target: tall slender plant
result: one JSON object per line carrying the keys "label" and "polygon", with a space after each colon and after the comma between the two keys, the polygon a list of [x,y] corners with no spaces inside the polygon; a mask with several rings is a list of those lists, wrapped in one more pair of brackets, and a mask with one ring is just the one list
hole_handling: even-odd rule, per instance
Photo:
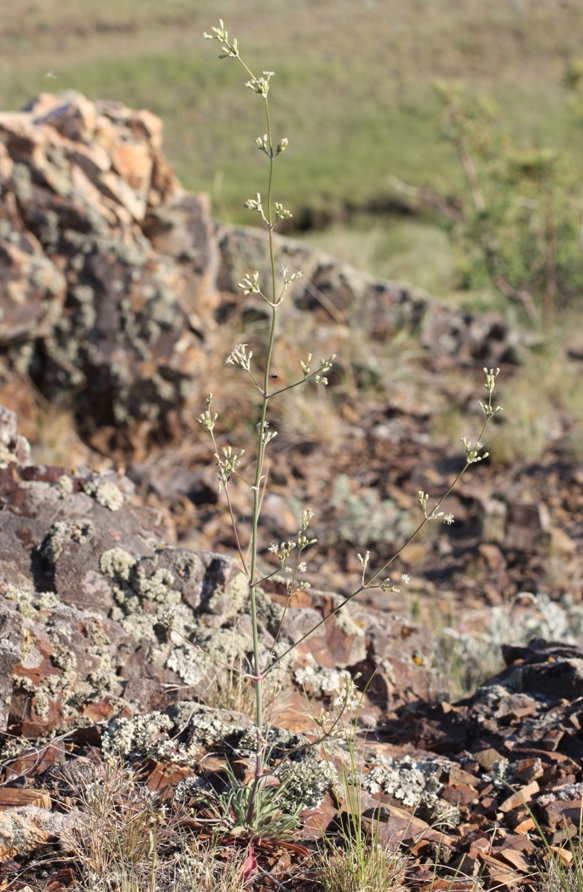
{"label": "tall slender plant", "polygon": [[[491,404],[498,370],[485,369],[488,400],[481,404],[485,417],[478,441],[474,443],[464,436],[465,464],[443,497],[431,508],[427,494],[419,492],[419,500],[423,514],[421,521],[403,546],[374,573],[368,572],[369,553],[358,556],[362,567],[362,580],[357,589],[308,632],[278,655],[272,654],[262,663],[258,626],[257,593],[260,586],[281,570],[287,572],[287,605],[295,592],[309,588],[309,584],[298,577],[307,570],[303,552],[317,541],[309,536],[309,526],[313,515],[310,509],[304,510],[297,538],[268,547],[279,562],[278,569],[262,575],[259,565],[259,540],[258,533],[262,499],[266,483],[265,464],[267,446],[278,433],[269,427],[268,411],[271,401],[285,392],[308,383],[328,385],[327,375],[336,356],[323,359],[315,370],[311,369],[312,355],[307,356],[296,381],[272,390],[272,366],[277,330],[278,312],[289,288],[302,273],[283,268],[280,279],[277,274],[274,232],[279,222],[291,216],[291,212],[273,198],[274,164],[288,146],[287,137],[275,141],[272,132],[268,97],[274,72],[264,71],[258,78],[242,58],[236,38],[230,39],[222,21],[204,39],[219,41],[221,48],[220,58],[233,59],[242,66],[248,78],[245,85],[262,99],[266,132],[256,139],[256,147],[267,157],[268,171],[266,200],[260,193],[245,202],[245,207],[260,217],[268,235],[269,281],[265,286],[258,271],[246,274],[239,286],[245,295],[257,295],[269,307],[269,329],[266,354],[262,371],[257,370],[252,351],[243,343],[237,344],[226,360],[227,365],[236,366],[246,374],[260,397],[255,450],[248,479],[239,471],[245,450],[237,452],[228,445],[220,451],[214,433],[218,415],[212,411],[212,394],[208,396],[206,409],[198,420],[210,434],[218,467],[219,491],[224,490],[243,572],[247,580],[251,613],[253,645],[253,668],[248,680],[255,686],[256,748],[254,780],[247,800],[247,827],[252,828],[258,825],[256,812],[262,799],[258,794],[262,779],[266,778],[267,743],[264,728],[263,682],[268,674],[313,632],[366,589],[379,588],[384,591],[395,590],[394,583],[384,575],[404,549],[429,521],[438,520],[451,524],[454,518],[440,510],[444,501],[471,464],[478,462],[487,456],[480,441],[490,420],[501,409]],[[251,538],[247,555],[242,548],[237,519],[229,491],[229,483],[234,475],[248,487],[252,497]]]}
{"label": "tall slender plant", "polygon": [[[270,318],[267,350],[262,377],[257,377],[251,363],[253,354],[245,344],[238,344],[226,360],[226,364],[237,366],[247,373],[261,398],[256,444],[255,470],[252,482],[247,481],[253,498],[250,556],[246,559],[241,548],[235,516],[228,492],[229,480],[240,464],[244,452],[235,453],[228,446],[219,454],[213,432],[217,415],[212,413],[212,394],[207,401],[207,410],[199,419],[211,434],[219,471],[220,485],[226,493],[242,566],[248,581],[252,624],[254,671],[251,680],[255,684],[257,737],[255,783],[255,794],[250,797],[248,818],[251,822],[258,786],[264,771],[263,708],[263,680],[267,670],[262,668],[257,616],[257,586],[266,580],[258,573],[258,532],[266,450],[268,444],[278,433],[269,429],[268,407],[271,400],[282,393],[307,382],[327,385],[326,374],[332,366],[334,356],[322,361],[315,371],[310,370],[311,355],[301,364],[302,377],[290,385],[270,392],[273,353],[275,344],[278,312],[287,290],[302,273],[283,269],[279,284],[276,269],[274,230],[279,222],[292,216],[291,212],[273,198],[274,161],[287,149],[288,139],[284,137],[275,142],[273,138],[268,97],[274,72],[265,71],[258,78],[241,57],[236,39],[230,40],[222,19],[217,26],[204,39],[219,41],[223,50],[218,58],[230,58],[239,62],[250,79],[244,84],[262,99],[264,109],[266,133],[256,139],[257,148],[266,156],[268,163],[267,197],[265,204],[260,193],[245,202],[245,207],[259,215],[267,230],[270,268],[270,281],[265,291],[258,271],[246,275],[240,285],[244,295],[257,294],[269,307]],[[297,540],[272,547],[282,567],[286,567],[293,549],[298,557],[288,585],[289,594],[306,587],[306,583],[296,581],[297,573],[305,570],[301,554],[314,540],[308,540],[307,531],[312,513],[305,510]]]}

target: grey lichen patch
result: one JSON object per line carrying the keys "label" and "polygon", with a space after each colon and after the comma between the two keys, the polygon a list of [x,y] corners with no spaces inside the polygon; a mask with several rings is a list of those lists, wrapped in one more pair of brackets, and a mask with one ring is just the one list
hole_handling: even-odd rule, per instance
{"label": "grey lichen patch", "polygon": [[118,546],[103,553],[100,559],[100,568],[102,573],[114,581],[128,582],[130,577],[131,570],[138,560]]}
{"label": "grey lichen patch", "polygon": [[237,667],[239,662],[247,654],[252,652],[253,645],[251,637],[243,634],[235,628],[208,629],[200,627],[194,630],[192,637],[193,644],[200,649],[199,653],[203,659],[207,659],[209,665],[222,665],[228,668]]}
{"label": "grey lichen patch", "polygon": [[167,732],[173,729],[173,723],[169,716],[159,712],[153,712],[148,714],[129,718],[116,718],[110,722],[102,738],[102,749],[106,755],[128,756],[150,754],[154,752],[161,737],[164,738]]}
{"label": "grey lichen patch", "polygon": [[174,564],[176,571],[180,578],[188,580],[199,573],[201,565],[200,558],[193,552],[179,552],[176,556]]}
{"label": "grey lichen patch", "polygon": [[441,772],[451,764],[445,760],[421,760],[406,756],[399,760],[383,759],[384,764],[376,764],[360,780],[363,789],[373,794],[383,791],[402,801],[404,805],[416,808],[421,816],[433,823],[439,822],[441,826],[453,828],[460,822],[459,809],[440,799],[439,795],[444,787],[439,778]]}
{"label": "grey lichen patch", "polygon": [[512,764],[504,757],[499,760],[494,761],[489,771],[484,773],[483,777],[485,781],[490,782],[498,789],[508,789],[508,787],[516,783],[516,778]]}
{"label": "grey lichen patch", "polygon": [[234,711],[208,707],[189,701],[180,701],[166,710],[166,714],[172,719],[176,732],[175,745],[178,751],[191,756],[199,754],[202,749],[221,745],[222,741],[236,734],[242,735],[245,729],[249,727],[250,721],[245,715]]}
{"label": "grey lichen patch", "polygon": [[[152,643],[157,641],[155,630],[155,617],[146,614],[137,609],[134,613],[130,613],[125,615],[116,608],[113,608],[111,612],[111,618],[119,622],[126,633],[134,639],[142,639]],[[133,604],[132,600],[124,602],[124,610]]]}
{"label": "grey lichen patch", "polygon": [[116,667],[112,663],[111,655],[107,653],[101,653],[98,668],[88,674],[86,680],[78,680],[73,684],[63,688],[60,697],[64,718],[77,717],[89,703],[102,701],[104,698],[108,698],[110,705],[115,708],[116,704],[120,710],[127,703],[120,698],[123,691],[123,685],[116,673]]}
{"label": "grey lichen patch", "polygon": [[38,612],[29,600],[22,599],[21,601],[19,598],[17,605],[18,610],[20,614],[24,617],[28,619],[36,619]]}
{"label": "grey lichen patch", "polygon": [[224,617],[229,614],[236,614],[242,611],[249,597],[249,590],[246,576],[242,572],[237,574],[226,584],[216,584],[209,593],[202,592],[202,606],[205,613],[220,617]]}
{"label": "grey lichen patch", "polygon": [[66,674],[70,674],[76,669],[77,663],[76,655],[72,651],[57,650],[56,648],[51,656],[51,660],[54,665],[62,670]]}
{"label": "grey lichen patch", "polygon": [[[258,622],[264,626],[271,634],[276,635],[278,631],[284,612],[283,606],[278,604],[270,599],[261,588],[256,588],[256,605]],[[250,610],[250,601],[248,591],[247,596],[249,600],[249,612]],[[242,578],[247,588],[245,577]]]}
{"label": "grey lichen patch", "polygon": [[74,492],[74,485],[73,481],[71,477],[67,475],[62,475],[55,481],[55,487],[58,491],[61,497],[64,498]]}
{"label": "grey lichen patch", "polygon": [[[198,626],[191,631],[189,643],[183,641],[174,648],[168,659],[167,666],[177,673],[186,684],[196,686],[211,674],[232,672],[236,675],[240,672],[249,672],[250,658],[253,648],[251,636],[241,633],[237,628],[210,628]],[[265,663],[269,658],[265,652],[263,656]]]}
{"label": "grey lichen patch", "polygon": [[249,595],[249,588],[247,578],[241,571],[235,575],[228,585],[228,592],[232,600],[231,602],[234,609],[240,611]]}
{"label": "grey lichen patch", "polygon": [[83,489],[85,493],[91,496],[101,505],[113,511],[119,510],[123,507],[124,501],[124,496],[118,485],[112,479],[100,477],[95,478],[87,481],[83,484]]}
{"label": "grey lichen patch", "polygon": [[53,639],[52,643],[54,649],[51,655],[51,662],[55,668],[62,671],[44,675],[37,684],[33,684],[32,689],[34,696],[34,706],[37,713],[42,719],[47,719],[49,714],[50,701],[61,701],[64,715],[71,714],[68,708],[68,701],[74,690],[77,679],[77,659],[74,653],[58,646]]}
{"label": "grey lichen patch", "polygon": [[29,738],[6,736],[4,740],[0,743],[0,753],[2,758],[7,760],[28,753],[33,749],[37,751],[45,740],[44,736],[37,738],[33,741]]}
{"label": "grey lichen patch", "polygon": [[461,816],[459,807],[435,796],[430,796],[426,794],[421,799],[417,812],[418,816],[435,828],[446,829],[453,829],[460,824]]}
{"label": "grey lichen patch", "polygon": [[[273,773],[285,784],[286,806],[290,811],[303,807],[310,808],[318,806],[328,789],[339,780],[333,764],[322,758],[318,747],[313,746],[311,741],[305,734],[292,732],[282,728],[271,728],[265,734],[268,763],[273,769]],[[256,727],[250,727],[236,742],[235,751],[244,757],[253,757],[256,745]]]}
{"label": "grey lichen patch", "polygon": [[212,792],[213,788],[209,781],[202,777],[196,775],[189,777],[183,778],[176,786],[174,790],[173,797],[175,801],[188,804],[189,800],[199,798],[201,794]]}
{"label": "grey lichen patch", "polygon": [[32,599],[33,605],[40,611],[47,611],[55,609],[59,605],[60,601],[57,594],[53,592],[45,592],[43,593],[34,593]]}
{"label": "grey lichen patch", "polygon": [[296,669],[294,673],[294,679],[296,683],[302,686],[309,686],[311,693],[325,697],[329,697],[337,695],[341,690],[347,680],[351,678],[350,673],[346,670],[341,670],[308,665],[305,667]]}
{"label": "grey lichen patch", "polygon": [[285,804],[291,813],[299,808],[316,808],[332,785],[337,782],[337,773],[332,763],[319,758],[307,758],[302,761],[285,761],[275,770],[275,774],[285,786]]}
{"label": "grey lichen patch", "polygon": [[0,469],[4,469],[8,467],[10,463],[17,463],[18,459],[14,452],[4,445],[0,443]]}
{"label": "grey lichen patch", "polygon": [[[34,681],[25,676],[15,675],[14,682],[31,694],[31,702],[38,717],[43,720],[51,719],[51,705],[56,703],[68,730],[67,720],[74,719],[77,725],[84,720],[81,714],[89,702],[100,702],[107,696],[113,706],[118,701],[121,707],[126,704],[120,701],[123,687],[108,648],[110,641],[96,618],[88,617],[85,622],[88,638],[87,654],[91,654],[95,668],[83,679],[84,659],[80,671],[78,665],[78,653],[70,644],[71,630],[54,609],[62,606],[54,593],[19,592],[18,606],[26,615],[31,614],[35,622],[43,621],[50,644],[50,663],[55,671],[47,671],[44,667],[39,679]],[[45,656],[38,648],[33,629],[24,628],[23,632],[22,665],[26,670],[35,669],[42,665],[46,667]],[[101,631],[96,638],[91,634],[94,626]]]}
{"label": "grey lichen patch", "polygon": [[58,501],[59,497],[55,490],[53,484],[40,480],[25,480],[19,482],[19,489],[27,491],[31,493],[33,498],[37,497],[44,501],[52,501],[56,504]]}
{"label": "grey lichen patch", "polygon": [[247,719],[239,714],[231,714],[227,711],[210,709],[188,701],[182,701],[170,707],[165,713],[156,712],[130,718],[120,718],[112,720],[102,738],[102,746],[105,754],[131,757],[147,755],[152,758],[167,759],[180,764],[189,764],[209,747],[219,745],[223,740],[241,729]]}
{"label": "grey lichen patch", "polygon": [[67,522],[56,522],[52,527],[45,537],[40,547],[40,554],[50,563],[55,564],[62,552],[68,535],[68,526]]}
{"label": "grey lichen patch", "polygon": [[140,596],[169,607],[178,605],[181,601],[181,593],[173,588],[174,577],[170,570],[163,568],[156,570],[149,578],[139,564],[132,568],[130,583],[134,591]]}
{"label": "grey lichen patch", "polygon": [[406,755],[403,759],[396,761],[387,758],[387,765],[374,765],[362,779],[363,788],[368,792],[375,794],[382,791],[389,794],[402,801],[405,805],[414,807],[418,805],[424,793],[437,795],[444,786],[438,781],[438,776],[442,768],[442,764],[431,761],[415,760]]}
{"label": "grey lichen patch", "polygon": [[167,666],[167,662],[173,646],[168,642],[160,644],[151,642],[152,643],[148,651],[148,661],[154,665],[163,668]]}
{"label": "grey lichen patch", "polygon": [[344,634],[348,636],[353,635],[358,638],[364,638],[366,633],[364,628],[355,621],[349,614],[345,607],[335,614],[334,620],[336,624]]}
{"label": "grey lichen patch", "polygon": [[35,650],[35,638],[33,632],[27,628],[22,629],[22,636],[21,657],[22,661],[26,662],[27,657]]}
{"label": "grey lichen patch", "polygon": [[55,609],[60,603],[58,596],[52,592],[37,593],[30,587],[22,588],[9,584],[4,593],[4,597],[14,602],[18,610],[22,616],[42,622],[46,622],[46,618],[39,614]]}
{"label": "grey lichen patch", "polygon": [[173,670],[188,686],[196,686],[204,679],[208,671],[209,665],[201,653],[193,647],[186,644],[174,647],[167,661],[167,667]]}
{"label": "grey lichen patch", "polygon": [[98,654],[102,653],[104,648],[108,647],[112,642],[104,627],[99,616],[88,615],[85,620],[85,628],[88,635],[89,643],[86,651],[91,654]]}
{"label": "grey lichen patch", "polygon": [[103,654],[99,668],[93,672],[89,673],[87,677],[87,682],[93,690],[93,695],[96,695],[100,698],[106,695],[120,696],[123,689],[123,685],[119,677],[116,673],[117,668],[112,662],[110,654]]}
{"label": "grey lichen patch", "polygon": [[[143,613],[140,600],[130,584],[130,578],[134,567],[137,563],[137,559],[121,548],[115,547],[102,554],[99,565],[102,573],[113,581],[113,594],[118,607],[113,609],[110,614],[112,619],[123,624],[124,618],[130,615]],[[152,637],[149,633],[147,637]]]}
{"label": "grey lichen patch", "polygon": [[475,693],[475,700],[479,703],[483,703],[487,705],[494,713],[498,706],[499,702],[508,696],[509,689],[507,685],[497,684],[489,684],[487,683],[478,687]]}
{"label": "grey lichen patch", "polygon": [[55,698],[49,695],[50,693],[47,687],[37,687],[32,680],[17,673],[12,673],[12,679],[15,687],[19,688],[29,693],[36,713],[40,719],[47,720],[50,712],[50,702]]}
{"label": "grey lichen patch", "polygon": [[[154,554],[138,558],[117,546],[100,555],[99,570],[111,583],[111,590],[115,604],[109,614],[131,637],[148,641],[151,645],[147,660],[175,672],[187,686],[200,686],[218,674],[248,672],[249,657],[253,649],[248,604],[248,584],[242,572],[233,572],[234,563],[211,553],[201,555],[184,551],[169,558],[166,550],[157,549]],[[275,630],[282,608],[273,606],[265,595],[261,595],[262,615]],[[262,658],[266,666],[274,649],[271,634],[260,621],[260,628],[264,644]],[[273,685],[282,681],[288,670],[287,661],[282,661],[269,677]]]}
{"label": "grey lichen patch", "polygon": [[48,719],[50,712],[50,699],[46,691],[42,689],[39,689],[34,692],[34,707],[37,714],[41,719],[46,721]]}
{"label": "grey lichen patch", "polygon": [[89,518],[80,518],[73,521],[60,521],[53,524],[40,546],[40,553],[49,563],[55,564],[62,553],[65,546],[68,541],[83,545],[89,543],[95,535],[95,526]]}
{"label": "grey lichen patch", "polygon": [[[158,568],[149,577],[140,561],[118,546],[103,553],[100,559],[100,571],[113,582],[112,589],[116,605],[110,613],[110,617],[121,624],[125,631],[132,636],[156,642],[157,638],[155,629],[161,617],[173,609],[180,608],[182,599],[180,592],[173,588],[174,576],[168,569]],[[144,611],[144,604],[147,600],[160,608],[158,613]],[[192,615],[189,610],[190,620]],[[180,617],[183,623],[184,617]]]}

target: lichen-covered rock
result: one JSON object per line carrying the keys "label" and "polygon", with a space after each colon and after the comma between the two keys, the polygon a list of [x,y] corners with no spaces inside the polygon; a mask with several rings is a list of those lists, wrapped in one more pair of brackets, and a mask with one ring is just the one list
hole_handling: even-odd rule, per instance
{"label": "lichen-covered rock", "polygon": [[[200,664],[196,677],[204,681],[212,665],[199,658],[199,640],[204,638],[210,650],[219,645],[224,656],[222,624],[229,623],[242,606],[246,593],[237,564],[231,559],[211,552],[196,552],[164,546],[158,513],[133,502],[133,485],[124,477],[25,464],[29,456],[18,434],[12,413],[0,412],[0,441],[10,460],[0,471],[0,660],[2,664],[1,714],[13,732],[34,736],[109,717],[123,710],[150,710],[168,705],[175,697],[166,690],[187,690],[191,664]],[[237,639],[244,652],[236,651],[237,658],[244,658],[252,643],[245,637]],[[207,608],[210,626],[204,626]]]}
{"label": "lichen-covered rock", "polygon": [[6,728],[13,691],[12,673],[15,666],[22,658],[23,636],[23,621],[17,610],[10,604],[3,600],[0,603],[0,728]]}
{"label": "lichen-covered rock", "polygon": [[65,295],[65,279],[53,263],[41,253],[40,247],[30,235],[27,239],[12,228],[5,218],[0,220],[0,234],[5,231],[7,238],[0,237],[0,344],[8,344],[26,337],[31,340],[48,334],[60,316]]}
{"label": "lichen-covered rock", "polygon": [[[269,278],[269,257],[265,233],[255,229],[217,225],[210,217],[208,197],[184,192],[161,153],[162,122],[148,110],[135,111],[115,102],[92,102],[73,90],[56,95],[41,94],[20,113],[0,113],[0,343],[7,369],[26,373],[49,400],[65,394],[72,402],[80,432],[102,453],[118,446],[141,460],[152,443],[177,438],[192,419],[191,403],[199,400],[201,383],[220,339],[220,321],[240,298],[239,282],[253,269]],[[300,242],[281,237],[276,238],[277,264],[303,272],[281,309],[281,322],[300,329],[304,312],[323,316],[331,331],[319,333],[322,354],[335,352],[356,319],[365,336],[380,342],[404,327],[419,336],[426,350],[455,357],[456,362],[496,365],[513,347],[515,336],[498,317],[449,309],[409,286],[377,279]],[[254,304],[254,314],[264,312]]]}
{"label": "lichen-covered rock", "polygon": [[[341,326],[357,321],[359,329],[373,340],[385,340],[404,328],[418,334],[423,347],[433,353],[455,356],[456,363],[472,364],[478,361],[494,366],[510,356],[518,341],[518,335],[495,313],[482,314],[459,310],[437,302],[424,292],[405,284],[376,278],[322,252],[309,249],[305,244],[288,238],[276,237],[276,262],[293,272],[301,270],[304,275],[293,284],[291,291],[292,299],[281,308],[289,317],[294,315],[293,310],[316,312]],[[221,226],[217,233],[221,262],[217,279],[220,292],[237,293],[237,284],[249,270],[258,270],[263,281],[269,278],[269,253],[265,233],[257,229]],[[301,316],[296,316],[296,326],[301,326]]]}
{"label": "lichen-covered rock", "polygon": [[102,746],[105,753],[116,756],[144,757],[190,764],[204,752],[221,746],[231,751],[233,746],[226,742],[239,736],[252,725],[250,719],[242,713],[218,708],[208,707],[193,701],[180,700],[162,712],[158,711],[131,717],[116,717],[109,722],[102,738]]}
{"label": "lichen-covered rock", "polygon": [[30,459],[30,446],[26,439],[18,433],[17,417],[15,412],[8,409],[4,406],[0,405],[0,467],[5,468],[11,463],[16,463],[20,465],[25,465],[29,463]]}
{"label": "lichen-covered rock", "polygon": [[73,814],[63,814],[54,812],[48,809],[30,805],[20,808],[10,809],[0,814],[0,858],[4,861],[14,856],[20,856],[31,852],[41,847],[50,845],[57,839],[73,831],[77,817]]}
{"label": "lichen-covered rock", "polygon": [[[152,432],[163,437],[169,412],[175,433],[177,418],[192,389],[192,383],[205,369],[202,335],[212,318],[212,305],[202,310],[197,304],[206,292],[212,293],[216,252],[210,238],[212,227],[204,201],[183,193],[161,153],[162,124],[148,111],[133,111],[118,103],[92,102],[76,92],[54,95],[42,94],[21,113],[0,113],[0,340],[10,364],[18,362],[47,397],[75,392],[80,403],[98,424],[110,426],[113,439],[124,430],[135,446]],[[148,214],[151,229],[155,214],[172,235],[156,250],[141,229]],[[23,359],[23,343],[30,347]],[[169,206],[166,220],[162,207]]]}
{"label": "lichen-covered rock", "polygon": [[[230,697],[241,687],[237,674],[249,675],[253,657],[253,635],[247,582],[236,560],[226,555],[166,545],[159,513],[138,503],[132,483],[123,475],[29,464],[29,454],[11,413],[3,409],[0,413],[0,447],[6,450],[6,460],[0,468],[0,651],[4,684],[0,691],[1,710],[13,733],[37,736],[117,716],[129,719],[135,713],[163,712],[178,698]],[[270,688],[293,690],[293,671],[318,666],[341,672],[344,679],[357,670],[366,685],[374,676],[375,696],[385,685],[385,706],[389,706],[391,683],[406,691],[418,666],[402,650],[402,623],[354,605],[346,606],[318,628],[289,655],[287,649],[341,604],[340,596],[318,591],[300,593],[284,613],[286,584],[274,576],[264,591],[257,589],[257,617],[262,665],[282,656],[265,684]],[[408,626],[409,644],[417,640]]]}

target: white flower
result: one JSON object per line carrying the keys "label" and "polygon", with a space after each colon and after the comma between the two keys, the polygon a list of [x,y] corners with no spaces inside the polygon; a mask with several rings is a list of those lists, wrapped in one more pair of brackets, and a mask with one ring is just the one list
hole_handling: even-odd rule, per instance
{"label": "white flower", "polygon": [[232,352],[225,361],[225,364],[238,366],[247,371],[250,371],[250,362],[253,355],[252,351],[247,352],[248,344],[237,344]]}

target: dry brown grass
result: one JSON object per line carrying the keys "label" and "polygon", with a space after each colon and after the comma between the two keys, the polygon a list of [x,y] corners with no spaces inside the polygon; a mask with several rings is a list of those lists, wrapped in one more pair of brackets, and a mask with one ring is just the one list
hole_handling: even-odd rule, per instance
{"label": "dry brown grass", "polygon": [[243,892],[242,855],[236,854],[229,858],[222,858],[219,847],[201,843],[191,834],[181,829],[179,822],[139,781],[129,767],[119,764],[108,764],[101,770],[89,770],[85,782],[78,776],[71,802],[76,819],[76,828],[62,843],[71,853],[79,875],[79,888],[85,892],[193,892],[196,888],[207,892]]}

